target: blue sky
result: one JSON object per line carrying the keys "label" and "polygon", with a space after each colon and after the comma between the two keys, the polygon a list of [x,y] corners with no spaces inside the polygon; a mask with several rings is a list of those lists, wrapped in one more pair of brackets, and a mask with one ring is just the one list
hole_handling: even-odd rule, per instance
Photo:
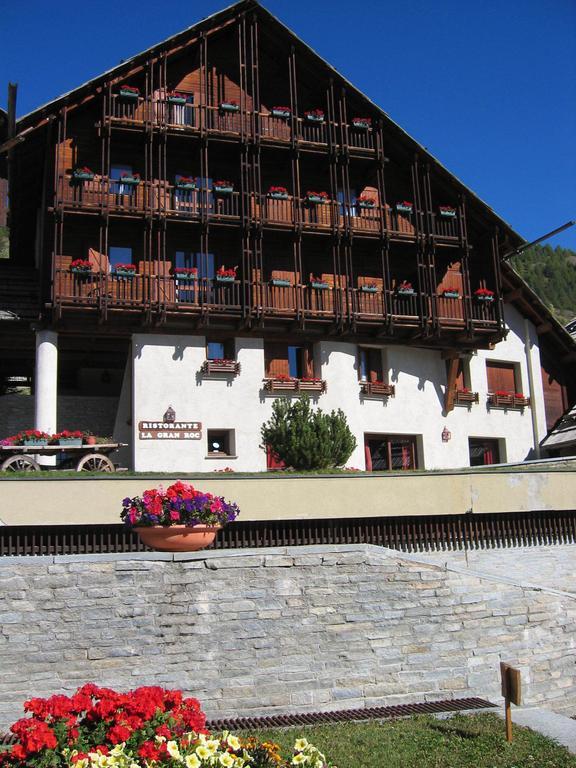
{"label": "blue sky", "polygon": [[[572,0],[389,0],[315,0],[262,0],[266,7],[364,92],[529,241],[576,216],[576,3]],[[54,4],[39,0],[18,3],[0,0],[0,105],[5,106],[8,79],[19,83],[18,114],[23,114],[227,5],[226,0],[178,1],[125,0],[121,2],[62,0]],[[576,249],[576,226],[548,242]]]}

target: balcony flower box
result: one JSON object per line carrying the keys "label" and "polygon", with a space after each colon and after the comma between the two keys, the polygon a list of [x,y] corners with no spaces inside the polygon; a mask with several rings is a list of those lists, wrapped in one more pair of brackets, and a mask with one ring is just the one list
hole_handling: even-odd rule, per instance
{"label": "balcony flower box", "polygon": [[172,273],[175,279],[179,281],[184,281],[189,282],[194,281],[198,279],[198,272],[197,268],[175,268]]}
{"label": "balcony flower box", "polygon": [[280,106],[272,107],[271,113],[273,117],[287,120],[291,117],[292,111],[290,107]]}
{"label": "balcony flower box", "polygon": [[167,98],[167,102],[171,104],[179,105],[183,105],[187,103],[188,95],[177,92],[173,92],[168,94]]}
{"label": "balcony flower box", "polygon": [[133,186],[139,185],[141,180],[140,174],[136,173],[131,174],[123,174],[120,179],[121,184]]}
{"label": "balcony flower box", "polygon": [[229,195],[233,193],[234,187],[233,183],[229,181],[220,180],[222,181],[215,181],[213,185],[213,190],[212,190],[215,195]]}
{"label": "balcony flower box", "polygon": [[395,206],[396,211],[398,212],[412,214],[413,212],[413,203],[408,201],[403,201],[401,202],[397,202]]}
{"label": "balcony flower box", "polygon": [[86,167],[78,167],[73,170],[72,175],[72,181],[79,183],[86,181],[93,181],[95,176],[94,172],[90,168]]}
{"label": "balcony flower box", "polygon": [[317,109],[313,110],[309,110],[304,113],[305,120],[310,123],[321,124],[325,122],[325,115],[323,111],[324,110]]}
{"label": "balcony flower box", "polygon": [[226,268],[225,266],[221,266],[216,273],[216,282],[221,283],[232,283],[236,280],[236,276],[237,268]]}
{"label": "balcony flower box", "polygon": [[273,278],[270,280],[270,284],[275,287],[291,287],[291,282],[287,279]]}
{"label": "balcony flower box", "polygon": [[212,359],[204,361],[201,370],[202,373],[206,375],[215,374],[220,374],[239,375],[241,370],[240,363],[234,360],[224,359]]}
{"label": "balcony flower box", "polygon": [[376,200],[373,198],[361,196],[356,201],[358,207],[362,209],[374,209],[376,206]]}
{"label": "balcony flower box", "polygon": [[119,97],[124,100],[131,101],[138,101],[140,94],[140,90],[136,87],[125,85],[121,85],[119,91]]}
{"label": "balcony flower box", "polygon": [[318,278],[312,278],[310,281],[310,287],[317,290],[330,290],[330,285],[326,282]]}
{"label": "balcony flower box", "polygon": [[368,381],[360,381],[360,390],[363,395],[370,396],[393,397],[395,396],[395,385],[388,384],[380,381],[376,381],[372,382]]}
{"label": "balcony flower box", "polygon": [[352,125],[354,129],[361,130],[367,130],[371,128],[372,122],[371,118],[356,117],[352,119]]}
{"label": "balcony flower box", "polygon": [[411,283],[407,281],[404,281],[398,285],[395,291],[396,295],[403,297],[412,296],[416,293]]}
{"label": "balcony flower box", "polygon": [[198,189],[196,179],[189,177],[182,177],[175,181],[175,186],[177,189],[190,191]]}
{"label": "balcony flower box", "polygon": [[477,392],[472,392],[466,388],[461,389],[456,389],[454,397],[454,405],[464,405],[468,406],[474,403],[479,403],[479,396]]}
{"label": "balcony flower box", "polygon": [[460,294],[458,290],[447,290],[443,291],[442,296],[444,298],[452,299],[456,299],[460,298]]}
{"label": "balcony flower box", "polygon": [[132,264],[117,264],[114,268],[113,274],[117,277],[122,278],[127,278],[129,279],[134,277],[136,273],[136,266]]}
{"label": "balcony flower box", "polygon": [[81,276],[86,276],[92,274],[92,265],[90,261],[81,259],[77,259],[72,261],[70,265],[70,271],[74,274]]}
{"label": "balcony flower box", "polygon": [[240,110],[240,106],[236,102],[231,100],[232,101],[225,101],[220,103],[219,108],[221,112],[226,113],[238,113]]}
{"label": "balcony flower box", "polygon": [[317,205],[326,203],[329,199],[328,193],[324,191],[320,192],[311,191],[307,191],[305,197],[306,203],[313,205]]}
{"label": "balcony flower box", "polygon": [[514,393],[502,391],[497,391],[488,395],[488,405],[492,407],[499,407],[507,409],[523,409],[530,405],[530,399],[521,393]]}
{"label": "balcony flower box", "polygon": [[474,297],[477,302],[491,304],[494,300],[494,292],[489,289],[485,288],[478,288],[474,293]]}
{"label": "balcony flower box", "polygon": [[287,189],[283,187],[279,186],[273,186],[269,188],[269,189],[267,194],[269,198],[274,199],[282,200],[286,200],[290,197]]}
{"label": "balcony flower box", "polygon": [[456,218],[456,209],[449,206],[439,206],[439,212],[440,216],[444,218],[452,218],[452,219]]}
{"label": "balcony flower box", "polygon": [[360,291],[364,293],[367,293],[374,294],[378,292],[378,287],[375,285],[363,285],[361,286],[360,287]]}
{"label": "balcony flower box", "polygon": [[292,391],[297,392],[301,391],[322,393],[326,392],[327,386],[324,380],[313,378],[303,378],[301,379],[293,377],[280,375],[276,377],[264,379],[264,389],[267,391]]}

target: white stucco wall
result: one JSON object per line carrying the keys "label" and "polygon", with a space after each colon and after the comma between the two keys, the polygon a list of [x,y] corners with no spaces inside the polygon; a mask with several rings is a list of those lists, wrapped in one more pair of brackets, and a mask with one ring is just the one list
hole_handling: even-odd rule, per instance
{"label": "white stucco wall", "polygon": [[[508,337],[493,350],[477,352],[470,360],[470,389],[479,393],[480,401],[469,408],[458,406],[447,416],[443,415],[446,366],[440,352],[405,346],[387,346],[383,350],[390,383],[396,384],[396,397],[386,399],[362,399],[359,393],[356,344],[337,341],[321,341],[315,347],[316,375],[326,379],[329,390],[314,401],[325,410],[343,408],[359,445],[347,465],[365,469],[364,433],[393,433],[418,435],[420,468],[433,469],[469,466],[468,437],[499,438],[506,446],[501,460],[516,461],[525,459],[535,446],[531,408],[504,411],[485,407],[488,392],[485,359],[513,362],[519,364],[522,393],[531,395],[536,417],[536,427],[543,431],[545,423],[539,354],[535,329],[529,324],[534,391],[530,392],[525,347],[525,320],[516,310],[507,306]],[[139,334],[133,337],[133,423],[134,469],[138,471],[208,471],[230,467],[237,471],[258,471],[266,468],[265,453],[259,448],[261,424],[270,417],[273,397],[263,393],[264,361],[264,341],[260,338],[240,338],[236,340],[237,359],[241,364],[241,374],[233,378],[203,378],[199,372],[205,357],[205,336]],[[177,420],[202,422],[202,440],[139,440],[138,421],[160,419],[170,404],[175,409]],[[212,458],[207,456],[207,433],[209,429],[229,429],[235,432],[235,457]],[[452,433],[451,441],[444,443],[441,436],[444,425]]]}

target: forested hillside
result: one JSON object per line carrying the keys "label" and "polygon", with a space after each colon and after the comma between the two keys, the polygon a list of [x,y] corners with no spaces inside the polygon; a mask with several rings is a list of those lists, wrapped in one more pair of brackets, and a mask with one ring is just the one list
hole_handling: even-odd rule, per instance
{"label": "forested hillside", "polygon": [[537,245],[511,260],[512,265],[564,325],[576,315],[576,252],[566,248]]}
{"label": "forested hillside", "polygon": [[0,258],[8,258],[9,254],[9,245],[8,232],[7,228],[0,226]]}

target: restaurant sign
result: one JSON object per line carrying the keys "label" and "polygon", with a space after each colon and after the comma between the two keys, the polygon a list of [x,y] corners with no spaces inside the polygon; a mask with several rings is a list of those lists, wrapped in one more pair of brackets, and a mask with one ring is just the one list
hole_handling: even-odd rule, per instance
{"label": "restaurant sign", "polygon": [[139,421],[139,440],[200,440],[202,436],[201,423],[193,421]]}

